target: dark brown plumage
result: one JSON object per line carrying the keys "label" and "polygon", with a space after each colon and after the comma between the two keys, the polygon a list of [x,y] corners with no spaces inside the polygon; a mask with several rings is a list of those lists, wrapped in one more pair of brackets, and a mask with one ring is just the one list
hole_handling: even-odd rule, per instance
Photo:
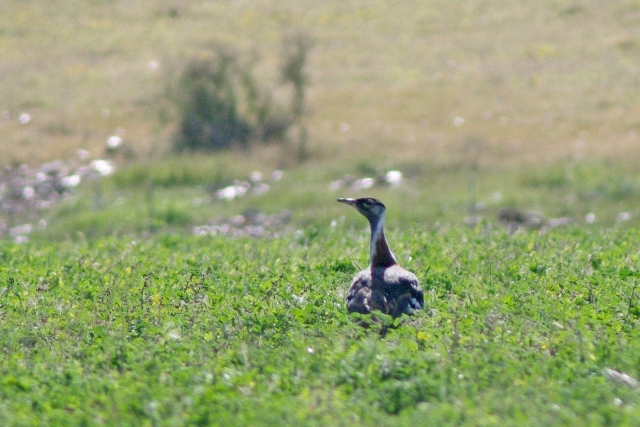
{"label": "dark brown plumage", "polygon": [[337,200],[352,206],[368,219],[371,227],[370,258],[370,263],[369,267],[357,273],[352,282],[347,298],[347,311],[367,314],[373,310],[377,310],[395,317],[405,314],[412,314],[414,310],[422,309],[424,305],[424,297],[416,276],[398,265],[394,256],[388,246],[384,233],[385,207],[378,199],[370,198],[348,199],[342,198]]}

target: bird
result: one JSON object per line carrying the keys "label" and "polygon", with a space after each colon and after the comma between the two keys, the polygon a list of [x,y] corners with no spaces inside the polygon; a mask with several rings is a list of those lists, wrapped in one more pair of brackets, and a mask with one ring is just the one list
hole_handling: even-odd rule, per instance
{"label": "bird", "polygon": [[395,257],[389,247],[384,234],[384,225],[386,210],[385,204],[374,198],[366,197],[364,198],[339,198],[338,202],[344,203],[353,207],[369,220],[371,230],[370,251],[370,265],[356,274],[351,283],[347,297],[347,309],[349,313],[356,313],[367,314],[376,310],[396,318],[404,314],[410,315],[424,307],[424,296],[416,275],[399,266]]}

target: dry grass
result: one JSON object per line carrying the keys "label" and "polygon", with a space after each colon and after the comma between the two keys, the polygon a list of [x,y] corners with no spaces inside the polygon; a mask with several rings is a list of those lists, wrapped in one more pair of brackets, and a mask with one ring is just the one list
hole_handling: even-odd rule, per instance
{"label": "dry grass", "polygon": [[[407,2],[397,4],[382,1],[252,2],[165,1],[107,2],[25,2],[6,0],[0,20],[0,100],[1,159],[5,162],[38,162],[71,155],[80,147],[99,155],[108,136],[122,127],[126,139],[142,157],[166,149],[171,129],[170,121],[159,120],[167,78],[184,60],[215,42],[229,43],[247,52],[254,49],[262,53],[261,78],[274,83],[281,36],[292,28],[307,31],[317,39],[308,69],[311,79],[307,120],[313,150],[324,157],[359,157],[363,155],[402,160],[423,160],[436,163],[476,159],[489,166],[500,163],[551,162],[576,156],[634,163],[640,142],[640,2],[628,0],[612,2],[590,1],[499,2],[491,0]],[[31,123],[18,125],[19,114],[30,113]],[[149,66],[154,59],[160,65],[156,71]]]}

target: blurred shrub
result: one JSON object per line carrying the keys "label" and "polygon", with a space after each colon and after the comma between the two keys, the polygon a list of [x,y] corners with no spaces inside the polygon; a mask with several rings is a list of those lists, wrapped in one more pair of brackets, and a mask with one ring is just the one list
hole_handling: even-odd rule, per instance
{"label": "blurred shrub", "polygon": [[293,99],[289,107],[278,106],[272,101],[274,88],[266,90],[258,84],[252,72],[257,62],[256,55],[251,55],[247,58],[240,58],[236,52],[226,46],[216,46],[205,56],[192,59],[181,72],[175,92],[174,100],[178,109],[180,124],[174,143],[174,150],[179,151],[212,151],[228,149],[232,147],[247,147],[254,143],[265,143],[284,140],[290,127],[301,116],[304,103],[304,86],[308,83],[302,72],[306,59],[306,53],[312,44],[306,43],[299,46],[283,59],[282,67],[283,83],[291,82],[294,86]]}
{"label": "blurred shrub", "polygon": [[280,71],[282,84],[292,85],[292,97],[290,107],[290,114],[293,123],[297,129],[297,136],[298,156],[299,160],[304,160],[308,157],[307,146],[307,142],[308,136],[306,127],[302,119],[305,108],[306,88],[308,84],[308,77],[304,70],[309,50],[313,47],[313,41],[307,34],[299,32],[294,32],[286,35],[283,40]]}

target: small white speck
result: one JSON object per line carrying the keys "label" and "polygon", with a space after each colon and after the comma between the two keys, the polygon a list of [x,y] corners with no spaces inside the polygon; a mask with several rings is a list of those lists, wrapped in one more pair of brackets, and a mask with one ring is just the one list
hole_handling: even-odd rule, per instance
{"label": "small white speck", "polygon": [[261,172],[257,171],[252,171],[254,172],[251,172],[249,177],[252,182],[258,182],[262,181],[263,177]]}
{"label": "small white speck", "polygon": [[370,188],[374,185],[375,181],[373,178],[368,177],[357,180],[352,184],[352,189],[356,191]]}
{"label": "small white speck", "polygon": [[237,197],[236,196],[236,190],[235,186],[229,186],[217,191],[216,190],[215,196],[217,199],[226,200],[232,200]]}
{"label": "small white speck", "polygon": [[585,222],[589,224],[593,223],[596,221],[596,217],[594,213],[588,213],[585,217]]}
{"label": "small white speck", "polygon": [[307,353],[312,354],[314,353],[314,349],[311,347],[309,347],[306,349]]}
{"label": "small white speck", "polygon": [[159,61],[155,60],[152,60],[148,62],[148,66],[149,70],[154,71],[159,70],[157,69],[161,66],[160,65]]}
{"label": "small white speck", "polygon": [[458,127],[463,125],[465,121],[463,117],[458,116],[456,117],[455,117],[453,122],[454,126]]}
{"label": "small white speck", "polygon": [[28,187],[24,187],[22,193],[23,198],[28,200],[32,198],[35,194],[35,191],[33,187],[27,186]]}
{"label": "small white speck", "polygon": [[83,161],[87,160],[90,156],[90,154],[88,150],[84,149],[79,149],[76,154],[79,159]]}
{"label": "small white speck", "polygon": [[249,187],[248,183],[243,182],[243,183],[235,185],[230,185],[215,192],[215,198],[222,200],[232,200],[236,198],[244,195],[247,191]]}
{"label": "small white speck", "polygon": [[385,181],[392,186],[395,186],[401,183],[403,176],[401,172],[397,170],[389,170],[385,175]]}
{"label": "small white speck", "polygon": [[21,235],[19,235],[14,237],[14,243],[19,244],[23,244],[28,243],[29,239],[27,236]]}
{"label": "small white speck", "polygon": [[332,220],[330,224],[331,229],[332,228],[336,227],[337,223],[337,221],[336,220]]}
{"label": "small white speck", "polygon": [[272,180],[274,181],[278,181],[283,177],[284,173],[282,170],[275,170],[272,174]]}
{"label": "small white speck", "polygon": [[342,180],[335,180],[330,183],[330,189],[334,191],[339,189],[343,187],[344,185],[344,181]]}
{"label": "small white speck", "polygon": [[631,214],[628,212],[622,212],[617,215],[617,221],[627,221],[631,219]]}
{"label": "small white speck", "polygon": [[462,374],[458,374],[457,378],[460,380],[464,379],[464,375]]}
{"label": "small white speck", "polygon": [[27,124],[31,121],[31,117],[30,114],[26,113],[21,113],[18,120],[20,124],[26,125]]}
{"label": "small white speck", "polygon": [[107,176],[113,174],[115,170],[115,168],[111,162],[107,160],[102,159],[98,159],[91,162],[91,167],[102,176]]}
{"label": "small white speck", "polygon": [[613,399],[613,404],[616,406],[621,406],[623,403],[624,402],[620,399],[616,397],[616,398]]}
{"label": "small white speck", "polygon": [[60,182],[63,186],[69,188],[78,186],[81,180],[81,179],[80,175],[76,174],[66,176],[61,179]]}
{"label": "small white speck", "polygon": [[123,140],[120,136],[116,135],[111,135],[107,140],[106,144],[108,149],[112,150],[116,149],[122,145]]}

